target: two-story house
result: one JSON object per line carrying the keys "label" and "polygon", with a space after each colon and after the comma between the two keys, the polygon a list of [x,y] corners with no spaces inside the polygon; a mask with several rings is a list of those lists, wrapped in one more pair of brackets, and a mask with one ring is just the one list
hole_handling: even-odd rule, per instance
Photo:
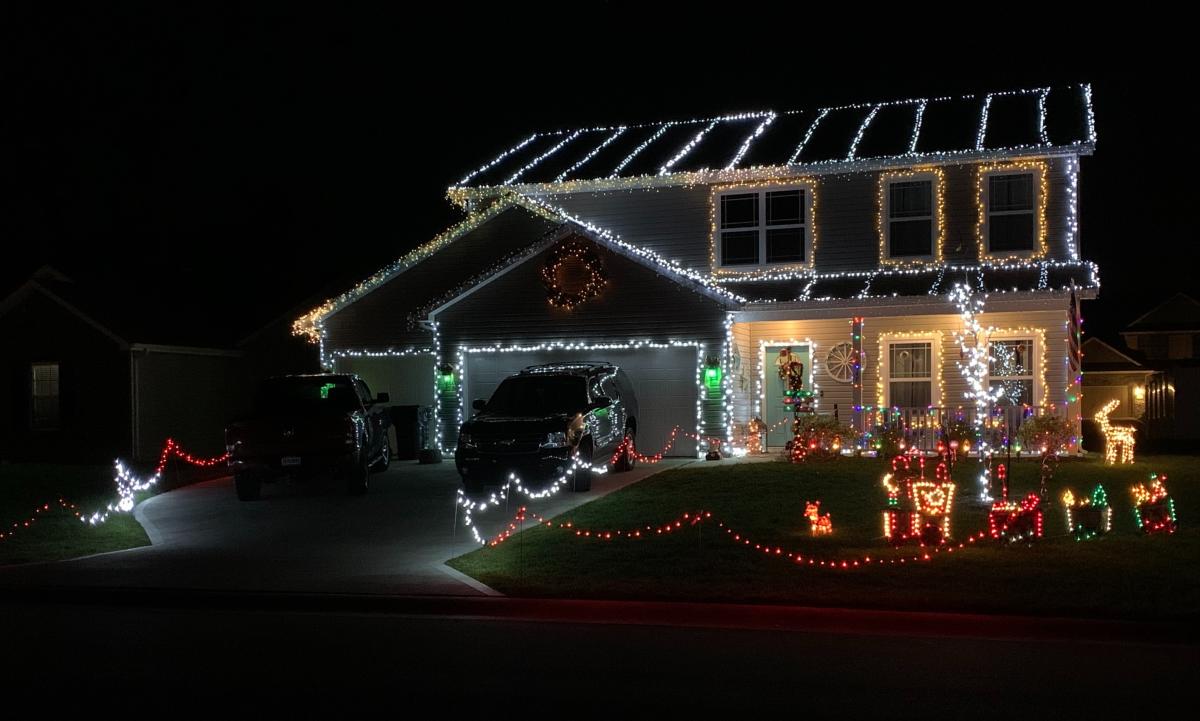
{"label": "two-story house", "polygon": [[[358,372],[395,402],[433,405],[439,417],[438,443],[449,449],[473,399],[488,396],[502,377],[532,363],[604,359],[624,366],[639,395],[638,446],[655,451],[676,427],[736,445],[754,416],[770,425],[769,445],[782,446],[790,436],[783,386],[776,368],[781,353],[803,364],[806,385],[816,396],[817,409],[869,429],[884,413],[910,424],[939,424],[969,404],[955,334],[963,321],[946,294],[959,282],[988,294],[984,323],[992,327],[990,384],[1005,387],[1002,403],[1014,424],[1030,412],[1057,412],[1078,420],[1078,362],[1073,298],[1095,297],[1098,269],[1081,257],[1078,197],[1080,158],[1093,152],[1096,137],[1089,85],[776,112],[766,111],[716,118],[533,133],[449,187],[449,197],[467,212],[465,220],[297,320],[295,329],[319,343],[325,367]],[[671,452],[691,456],[695,442],[679,442]]]}

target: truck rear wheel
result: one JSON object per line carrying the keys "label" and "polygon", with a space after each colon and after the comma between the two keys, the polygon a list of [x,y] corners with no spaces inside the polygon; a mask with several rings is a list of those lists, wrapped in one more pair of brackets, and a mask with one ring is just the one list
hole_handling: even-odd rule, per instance
{"label": "truck rear wheel", "polygon": [[249,472],[240,472],[234,474],[234,478],[237,495],[240,501],[255,501],[260,499],[262,482],[261,477],[256,474]]}

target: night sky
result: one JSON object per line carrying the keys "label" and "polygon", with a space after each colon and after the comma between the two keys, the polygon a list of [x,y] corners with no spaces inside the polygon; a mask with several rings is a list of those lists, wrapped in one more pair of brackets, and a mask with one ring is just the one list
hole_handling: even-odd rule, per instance
{"label": "night sky", "polygon": [[244,332],[305,303],[336,292],[427,239],[460,216],[443,197],[448,184],[534,130],[655,120],[1092,81],[1100,140],[1096,155],[1082,161],[1082,255],[1102,265],[1102,299],[1085,307],[1089,333],[1109,334],[1176,290],[1197,293],[1190,168],[1195,158],[1195,101],[1181,90],[1180,66],[1168,57],[1115,58],[1109,43],[1023,66],[1021,47],[995,62],[954,62],[978,54],[977,45],[942,46],[936,62],[903,63],[887,50],[864,54],[840,44],[736,53],[709,51],[699,38],[670,37],[670,23],[648,18],[640,6],[600,3],[553,26],[566,4],[491,17],[464,28],[465,7],[440,16],[377,18],[222,16],[213,10],[143,9],[125,16],[23,17],[15,20],[2,145],[9,182],[1,218],[6,257],[0,272],[0,294],[45,262],[89,283],[123,286],[127,297],[145,300],[147,316],[165,322],[187,306],[198,323]]}

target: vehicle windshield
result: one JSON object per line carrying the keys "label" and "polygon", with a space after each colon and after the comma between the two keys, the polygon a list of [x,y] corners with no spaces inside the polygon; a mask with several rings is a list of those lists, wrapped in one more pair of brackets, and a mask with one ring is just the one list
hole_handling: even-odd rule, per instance
{"label": "vehicle windshield", "polygon": [[487,403],[486,411],[495,414],[517,416],[541,416],[579,412],[588,405],[584,378],[577,376],[516,376],[504,380]]}
{"label": "vehicle windshield", "polygon": [[359,400],[353,385],[350,379],[330,376],[317,376],[315,377],[297,377],[275,378],[264,381],[259,390],[257,401],[258,409],[266,411],[348,411],[359,407]]}

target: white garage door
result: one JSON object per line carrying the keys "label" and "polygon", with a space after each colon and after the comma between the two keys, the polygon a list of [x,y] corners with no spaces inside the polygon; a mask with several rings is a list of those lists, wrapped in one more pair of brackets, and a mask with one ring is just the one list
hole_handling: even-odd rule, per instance
{"label": "white garage door", "polygon": [[[478,398],[488,398],[504,378],[528,366],[556,362],[611,362],[625,371],[633,386],[639,404],[638,427],[638,447],[642,452],[653,453],[661,449],[675,424],[690,432],[695,432],[697,391],[696,380],[697,354],[693,348],[672,348],[622,351],[550,351],[535,353],[468,354],[464,396],[470,413],[470,402]],[[694,457],[697,445],[690,438],[680,437],[668,455]]]}

